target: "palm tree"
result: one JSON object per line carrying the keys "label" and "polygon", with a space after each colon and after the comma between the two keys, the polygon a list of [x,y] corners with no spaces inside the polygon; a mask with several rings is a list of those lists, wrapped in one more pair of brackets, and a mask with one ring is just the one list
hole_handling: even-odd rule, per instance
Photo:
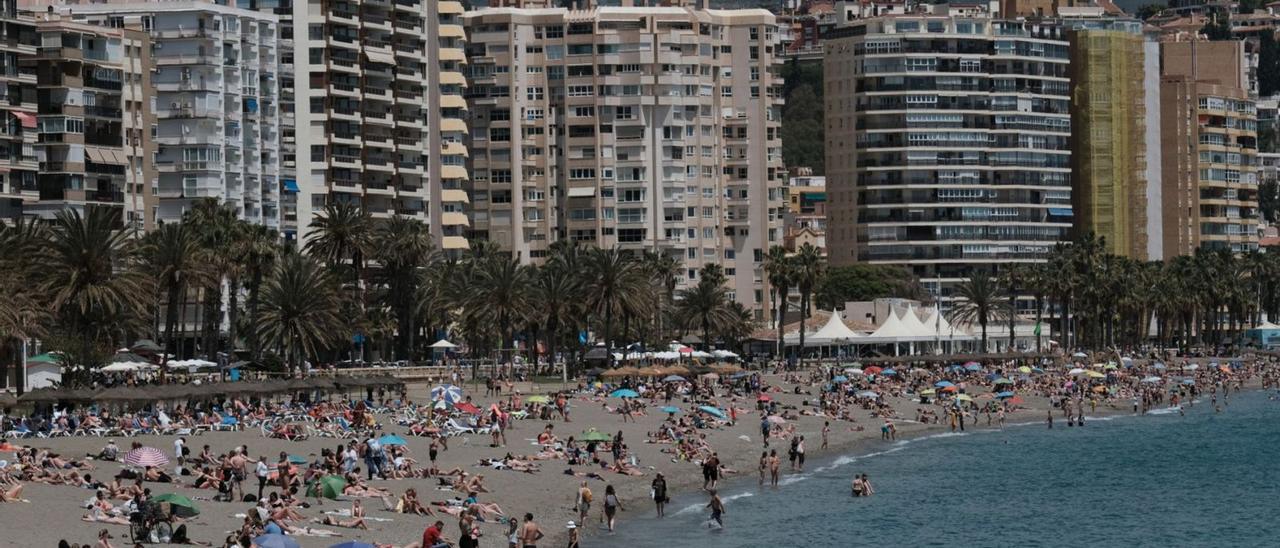
{"label": "palm tree", "polygon": [[331,268],[339,268],[349,260],[352,271],[352,283],[359,286],[365,259],[373,247],[373,225],[371,215],[358,205],[348,202],[334,202],[328,204],[309,224],[310,231],[304,248],[307,253],[322,258]]}
{"label": "palm tree", "polygon": [[498,349],[500,356],[505,351],[507,342],[515,340],[513,326],[523,321],[532,309],[531,286],[533,281],[529,267],[522,265],[516,258],[494,256],[482,261],[472,285],[470,292],[464,301],[469,314],[496,327],[500,338]]}
{"label": "palm tree", "polygon": [[643,259],[651,279],[661,291],[656,293],[659,298],[654,308],[654,317],[657,324],[657,335],[659,339],[664,339],[663,316],[663,310],[674,302],[675,291],[682,268],[681,262],[669,254],[649,250],[645,250]]}
{"label": "palm tree", "polygon": [[433,257],[434,249],[429,230],[426,224],[418,220],[397,215],[378,225],[372,238],[375,250],[373,255],[378,265],[372,279],[384,287],[384,305],[394,311],[398,328],[397,358],[413,360],[417,329],[415,308],[420,279],[419,272]]}
{"label": "palm tree", "polygon": [[246,276],[246,288],[248,292],[248,309],[249,347],[252,358],[257,361],[261,356],[261,345],[258,331],[259,321],[260,291],[265,276],[269,274],[280,250],[278,233],[271,228],[259,225],[250,225],[235,243],[234,254],[243,266]]}
{"label": "palm tree", "polygon": [[[111,208],[88,208],[84,216],[75,208],[59,212],[52,224],[45,253],[40,288],[50,296],[50,308],[60,321],[79,342],[78,355],[73,356],[75,363],[83,365],[98,365],[93,350],[95,344],[112,342],[108,336],[146,317],[147,303],[152,293],[152,279],[135,264],[136,247],[131,232],[121,230],[121,211]],[[74,374],[68,384],[74,386],[81,379]]]}
{"label": "palm tree", "polygon": [[787,307],[787,294],[792,284],[794,277],[794,270],[786,249],[780,245],[774,245],[768,249],[764,263],[764,268],[769,284],[772,289],[771,294],[776,312],[777,339],[776,346],[778,356],[782,356],[784,345],[784,326]]}
{"label": "palm tree", "polygon": [[[24,340],[44,337],[52,319],[44,294],[39,290],[37,281],[42,271],[35,267],[38,263],[48,235],[44,224],[31,220],[18,219],[13,225],[0,224],[0,378],[7,379],[9,375],[10,354],[17,356],[14,361],[20,361]],[[24,392],[23,375],[18,375],[17,392],[21,396]]]}
{"label": "palm tree", "polygon": [[820,251],[810,243],[804,243],[791,258],[794,268],[795,282],[801,294],[801,320],[799,338],[799,358],[798,365],[803,368],[803,363],[806,329],[805,320],[810,314],[810,304],[814,289],[821,279],[824,269],[823,258]]}
{"label": "palm tree", "polygon": [[333,274],[314,260],[293,250],[288,250],[282,255],[262,288],[260,328],[263,341],[281,351],[286,364],[295,371],[304,360],[312,357],[342,340],[345,327],[339,315],[340,306],[339,285]]}
{"label": "palm tree", "polygon": [[212,197],[196,201],[184,217],[184,222],[189,224],[195,238],[203,250],[203,258],[210,273],[203,286],[203,326],[204,350],[209,359],[215,359],[220,347],[220,327],[223,316],[222,297],[224,282],[230,297],[238,292],[238,274],[241,266],[232,255],[232,245],[240,226],[235,209],[229,204],[221,203]]}
{"label": "palm tree", "polygon": [[179,309],[189,288],[207,285],[211,277],[204,256],[204,251],[196,240],[190,225],[185,223],[165,223],[143,238],[141,251],[148,269],[158,283],[158,290],[165,295],[164,349],[166,355],[177,355],[174,344],[176,331],[179,320]]}
{"label": "palm tree", "polygon": [[638,298],[642,298],[647,284],[642,268],[632,257],[615,247],[608,249],[593,249],[587,254],[583,271],[584,287],[584,295],[589,305],[589,309],[603,318],[604,338],[606,345],[606,352],[612,364],[613,332],[613,323],[616,315],[621,313]]}
{"label": "palm tree", "polygon": [[[577,277],[559,263],[553,261],[539,268],[534,278],[533,300],[540,315],[545,318],[543,322],[546,334],[549,362],[554,365],[556,355],[558,335],[567,319],[571,317],[578,308],[576,300],[579,296],[581,284]],[[565,366],[562,370],[562,382],[567,382],[567,360],[565,360]]]}
{"label": "palm tree", "polygon": [[982,353],[988,351],[987,327],[990,322],[1005,318],[1009,312],[1005,296],[999,283],[986,272],[980,270],[974,272],[972,276],[958,285],[956,291],[961,300],[954,303],[949,320],[956,323],[978,323],[981,330]]}
{"label": "palm tree", "polygon": [[703,267],[699,283],[690,288],[681,290],[676,305],[677,316],[684,319],[687,324],[700,327],[704,343],[709,346],[712,340],[711,335],[713,328],[719,331],[724,330],[737,320],[736,310],[731,306],[732,301],[722,279],[709,271],[720,265],[708,264]]}

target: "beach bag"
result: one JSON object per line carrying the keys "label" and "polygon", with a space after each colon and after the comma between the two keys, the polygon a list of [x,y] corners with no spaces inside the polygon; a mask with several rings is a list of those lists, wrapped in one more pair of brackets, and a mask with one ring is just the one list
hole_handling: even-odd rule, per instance
{"label": "beach bag", "polygon": [[593,494],[589,491],[585,491],[587,492],[582,493],[582,500],[587,503],[591,503],[593,499]]}

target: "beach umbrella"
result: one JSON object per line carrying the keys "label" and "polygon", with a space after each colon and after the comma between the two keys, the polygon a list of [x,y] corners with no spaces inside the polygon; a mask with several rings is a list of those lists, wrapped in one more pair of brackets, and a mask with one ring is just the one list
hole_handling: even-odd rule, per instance
{"label": "beach umbrella", "polygon": [[948,386],[943,387],[940,389],[943,393],[944,392],[950,393],[958,391],[958,387],[957,387],[953,385]]}
{"label": "beach umbrella", "polygon": [[1069,375],[1078,375],[1086,373],[1086,370],[1081,368],[1074,368],[1069,371],[1068,372]]}
{"label": "beach umbrella", "polygon": [[1089,371],[1085,374],[1091,378],[1105,378],[1106,376],[1105,374],[1100,372],[1094,371]]}
{"label": "beach umbrella", "polygon": [[959,401],[972,401],[972,397],[966,394],[960,394],[955,397]]}
{"label": "beach umbrella", "polygon": [[141,447],[130,451],[124,456],[122,461],[125,466],[140,467],[158,467],[167,465],[169,462],[167,455],[161,450],[151,447]]}
{"label": "beach umbrella", "polygon": [[836,383],[847,383],[849,379],[846,376],[842,375],[838,375],[833,378],[832,381]]}
{"label": "beach umbrella", "polygon": [[989,393],[985,393],[977,396],[976,399],[981,400],[985,400],[994,399],[995,397],[993,394]]}
{"label": "beach umbrella", "polygon": [[1006,401],[1007,404],[1014,405],[1020,405],[1024,403],[1024,399],[1019,396],[1014,396]]}
{"label": "beach umbrella", "polygon": [[867,375],[872,375],[879,374],[884,369],[878,366],[872,366],[863,369],[863,373]]}
{"label": "beach umbrella", "polygon": [[855,367],[851,367],[844,370],[846,375],[855,376],[860,376],[864,374],[864,370]]}
{"label": "beach umbrella", "polygon": [[684,382],[687,380],[683,377],[678,375],[670,375],[662,379],[663,382]]}
{"label": "beach umbrella", "polygon": [[775,415],[771,415],[766,418],[766,421],[771,424],[785,424],[786,420],[779,416]]}
{"label": "beach umbrella", "polygon": [[1153,366],[1153,368],[1160,370],[1162,370],[1166,369],[1166,365],[1164,363],[1160,362],[1156,362]]}
{"label": "beach umbrella", "polygon": [[1142,379],[1141,382],[1146,383],[1157,383],[1161,382],[1162,378],[1155,376],[1149,376]]}
{"label": "beach umbrella", "polygon": [[909,374],[913,376],[920,377],[927,377],[932,373],[928,369],[920,368],[916,368],[910,370]]}
{"label": "beach umbrella", "polygon": [[1020,373],[1028,374],[1032,372],[1031,368],[1027,366],[1022,366],[1017,369]]}
{"label": "beach umbrella", "polygon": [[666,413],[673,414],[677,413],[681,411],[679,408],[672,406],[665,406],[660,409],[661,411]]}
{"label": "beach umbrella", "polygon": [[526,401],[530,403],[539,403],[544,404],[550,402],[550,397],[543,395],[536,395],[528,397]]}
{"label": "beach umbrella", "polygon": [[762,394],[758,397],[757,401],[763,402],[767,402],[772,401],[772,397],[766,394]]}
{"label": "beach umbrella", "polygon": [[636,391],[628,389],[619,389],[611,393],[609,397],[622,398],[635,398],[640,396]]}
{"label": "beach umbrella", "polygon": [[944,381],[939,381],[933,385],[937,388],[946,388],[954,386],[951,382],[943,380]]}
{"label": "beach umbrella", "polygon": [[1188,379],[1183,379],[1182,384],[1187,385],[1194,385],[1195,383],[1194,379]]}
{"label": "beach umbrella", "polygon": [[712,406],[700,406],[699,410],[703,412],[711,415],[721,419],[726,419],[727,415],[720,409],[716,407]]}
{"label": "beach umbrella", "polygon": [[387,434],[380,437],[378,440],[382,445],[387,446],[399,445],[402,446],[407,445],[406,440],[399,436],[394,434]]}
{"label": "beach umbrella", "polygon": [[443,350],[453,349],[457,348],[457,345],[448,341],[444,339],[442,339],[430,345],[430,348],[437,349],[445,349]]}
{"label": "beach umbrella", "polygon": [[188,518],[193,517],[199,514],[199,510],[193,502],[188,498],[178,494],[169,493],[154,496],[152,501],[158,503],[168,502],[170,505],[171,513],[182,518]]}
{"label": "beach umbrella", "polygon": [[1015,393],[1008,391],[1004,391],[996,394],[995,397],[1001,399],[1015,397]]}
{"label": "beach umbrella", "polygon": [[886,369],[881,372],[881,375],[886,376],[894,376],[897,374],[896,370],[895,370],[891,368],[890,369]]}
{"label": "beach umbrella", "polygon": [[1200,365],[1192,363],[1194,364],[1189,364],[1184,366],[1183,368],[1187,370],[1196,370],[1200,367],[1198,366]]}
{"label": "beach umbrella", "polygon": [[262,548],[301,548],[298,542],[289,536],[281,534],[267,534],[252,538],[253,545]]}
{"label": "beach umbrella", "polygon": [[578,438],[579,441],[589,442],[593,441],[597,442],[610,441],[613,439],[609,434],[603,433],[593,428],[586,431],[582,432]]}
{"label": "beach umbrella", "polygon": [[358,541],[347,541],[341,543],[335,544],[330,546],[330,548],[377,548],[375,545]]}
{"label": "beach umbrella", "polygon": [[287,461],[292,464],[299,465],[304,465],[309,462],[307,458],[299,455],[290,455],[287,457]]}
{"label": "beach umbrella", "polygon": [[442,400],[450,404],[463,400],[463,390],[459,387],[447,384],[443,384],[432,388],[430,395],[432,401]]}
{"label": "beach umbrella", "polygon": [[461,402],[454,405],[454,409],[464,413],[471,414],[479,414],[481,410],[476,406],[470,403],[466,402]]}
{"label": "beach umbrella", "polygon": [[932,389],[927,389],[922,391],[918,394],[923,395],[932,395],[936,394],[936,390]]}
{"label": "beach umbrella", "polygon": [[1072,354],[1072,357],[1079,358],[1085,358],[1089,356],[1086,353],[1082,352],[1077,352]]}
{"label": "beach umbrella", "polygon": [[336,500],[343,492],[347,484],[345,480],[342,476],[334,475],[327,475],[319,478],[308,485],[306,492],[306,496],[311,497],[321,497]]}
{"label": "beach umbrella", "polygon": [[868,398],[875,399],[880,397],[880,395],[873,391],[863,391],[856,394],[857,397],[862,398]]}
{"label": "beach umbrella", "polygon": [[974,362],[970,362],[965,365],[965,370],[971,372],[975,372],[982,370],[982,366]]}
{"label": "beach umbrella", "polygon": [[1013,381],[1007,378],[1000,378],[996,380],[995,379],[994,384],[999,385],[1006,385],[1013,384]]}

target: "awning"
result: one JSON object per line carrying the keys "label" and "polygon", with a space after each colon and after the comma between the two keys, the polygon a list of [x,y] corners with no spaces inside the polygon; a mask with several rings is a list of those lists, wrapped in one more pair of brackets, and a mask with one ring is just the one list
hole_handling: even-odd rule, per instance
{"label": "awning", "polygon": [[387,53],[366,49],[364,52],[369,61],[376,63],[395,65],[396,63],[394,55]]}
{"label": "awning", "polygon": [[85,147],[85,154],[88,159],[93,162],[101,164],[108,162],[104,159],[102,151],[101,151],[95,147]]}
{"label": "awning", "polygon": [[438,3],[437,9],[440,14],[460,14],[464,13],[464,8],[461,2],[454,0],[443,0]]}
{"label": "awning", "polygon": [[438,28],[438,36],[445,38],[464,38],[465,34],[462,26],[455,24],[441,24]]}
{"label": "awning", "polygon": [[110,152],[111,156],[115,159],[115,163],[122,165],[129,165],[128,156],[124,151],[111,150]]}
{"label": "awning", "polygon": [[469,219],[465,213],[455,212],[444,212],[442,215],[441,224],[445,226],[469,226]]}
{"label": "awning", "polygon": [[466,168],[462,166],[447,165],[442,167],[441,172],[441,177],[445,179],[469,179],[469,178]]}
{"label": "awning", "polygon": [[454,61],[464,63],[466,62],[466,58],[462,49],[458,48],[441,48],[439,52],[439,59],[442,61]]}
{"label": "awning", "polygon": [[28,113],[15,111],[10,111],[20,122],[23,128],[33,128],[37,127],[37,121],[36,116]]}
{"label": "awning", "polygon": [[596,187],[571,187],[568,191],[568,198],[593,197],[596,195]]}
{"label": "awning", "polygon": [[440,108],[459,108],[466,109],[467,107],[466,103],[463,97],[459,95],[440,95]]}
{"label": "awning", "polygon": [[445,189],[441,191],[441,202],[455,202],[468,203],[469,201],[466,191],[459,189]]}
{"label": "awning", "polygon": [[295,179],[284,179],[284,187],[286,191],[295,193],[300,191]]}
{"label": "awning", "polygon": [[466,86],[466,80],[462,73],[457,71],[445,71],[440,73],[439,74],[439,83],[447,85],[455,85]]}
{"label": "awning", "polygon": [[1069,208],[1049,208],[1048,211],[1050,215],[1057,216],[1066,216],[1068,217],[1073,216],[1073,210]]}
{"label": "awning", "polygon": [[455,118],[443,118],[440,123],[440,128],[442,132],[466,132],[467,128],[466,124],[463,120]]}
{"label": "awning", "polygon": [[466,238],[459,236],[446,236],[442,238],[442,248],[447,250],[452,249],[468,249],[469,247]]}

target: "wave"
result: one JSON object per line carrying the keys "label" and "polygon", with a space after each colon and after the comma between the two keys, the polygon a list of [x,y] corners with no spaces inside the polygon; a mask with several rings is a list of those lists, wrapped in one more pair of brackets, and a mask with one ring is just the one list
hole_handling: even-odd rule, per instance
{"label": "wave", "polygon": [[[707,509],[705,503],[696,503],[683,507],[671,515],[677,516],[693,514]],[[749,491],[745,491],[737,494],[721,497],[722,502],[726,503],[743,498],[753,497],[755,494]]]}

